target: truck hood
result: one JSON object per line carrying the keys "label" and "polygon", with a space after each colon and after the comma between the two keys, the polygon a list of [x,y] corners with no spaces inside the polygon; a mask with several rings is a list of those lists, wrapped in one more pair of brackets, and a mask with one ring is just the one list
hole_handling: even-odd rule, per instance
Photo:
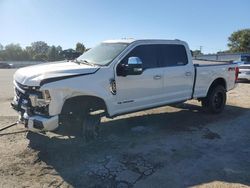
{"label": "truck hood", "polygon": [[56,81],[67,78],[89,74],[95,73],[99,68],[96,66],[81,64],[80,65],[74,62],[68,62],[64,61],[64,62],[60,61],[60,62],[47,63],[21,68],[16,71],[14,75],[14,80],[19,83],[23,85],[30,86],[40,86],[45,83],[51,82],[52,81]]}

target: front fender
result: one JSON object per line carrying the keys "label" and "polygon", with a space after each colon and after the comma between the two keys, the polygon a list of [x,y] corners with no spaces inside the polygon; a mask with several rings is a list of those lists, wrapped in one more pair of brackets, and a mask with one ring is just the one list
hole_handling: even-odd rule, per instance
{"label": "front fender", "polygon": [[[106,106],[107,113],[109,114],[111,108],[110,107],[110,101],[112,101],[113,97],[114,97],[110,91],[110,84],[109,80],[106,80],[102,79],[99,83],[96,77],[91,76],[88,76],[88,78],[84,77],[80,78],[73,78],[65,80],[47,84],[41,87],[41,90],[49,90],[51,97],[51,101],[49,105],[49,115],[52,115],[51,116],[60,114],[63,106],[66,100],[73,97],[80,96],[91,96],[99,98],[103,100]],[[95,82],[93,83],[94,78]]]}

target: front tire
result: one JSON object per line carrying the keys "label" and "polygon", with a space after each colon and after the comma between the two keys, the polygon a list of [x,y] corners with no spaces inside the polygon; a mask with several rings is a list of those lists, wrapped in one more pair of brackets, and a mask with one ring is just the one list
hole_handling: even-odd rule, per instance
{"label": "front tire", "polygon": [[77,102],[79,103],[70,103],[66,105],[65,106],[62,111],[60,121],[60,128],[65,135],[69,135],[83,138],[83,140],[87,142],[92,140],[96,138],[98,136],[99,132],[99,128],[101,117],[99,114],[92,115],[90,105],[87,104],[89,103],[81,103]]}
{"label": "front tire", "polygon": [[221,84],[210,89],[206,98],[202,99],[202,107],[206,110],[210,112],[210,113],[217,114],[222,112],[225,106],[227,97],[226,96],[226,90]]}
{"label": "front tire", "polygon": [[99,115],[93,115],[87,114],[83,117],[81,127],[81,135],[85,142],[88,142],[92,140],[96,139],[99,134],[99,130],[100,122],[101,119]]}

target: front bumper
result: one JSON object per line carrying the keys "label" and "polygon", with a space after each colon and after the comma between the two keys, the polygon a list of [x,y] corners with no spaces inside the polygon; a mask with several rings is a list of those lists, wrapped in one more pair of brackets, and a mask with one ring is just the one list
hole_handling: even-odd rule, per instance
{"label": "front bumper", "polygon": [[35,116],[30,117],[28,118],[26,127],[30,130],[35,132],[46,131],[50,131],[55,130],[58,126],[58,116],[55,116],[48,118],[43,117],[35,115]]}
{"label": "front bumper", "polygon": [[36,132],[45,131],[50,131],[55,130],[58,126],[59,125],[58,120],[58,115],[52,116],[41,114],[36,114],[35,111],[34,107],[32,107],[31,102],[29,98],[29,92],[21,90],[17,88],[15,88],[15,92],[16,94],[12,102],[11,103],[12,108],[17,111],[20,115],[19,122],[25,125],[25,127],[32,131]]}
{"label": "front bumper", "polygon": [[51,131],[55,130],[58,126],[59,124],[58,115],[55,116],[45,117],[38,115],[33,115],[29,116],[27,112],[19,111],[17,110],[17,106],[16,106],[12,103],[11,102],[12,107],[20,113],[19,122],[23,124],[24,124],[25,127],[31,131],[36,132],[47,131]]}

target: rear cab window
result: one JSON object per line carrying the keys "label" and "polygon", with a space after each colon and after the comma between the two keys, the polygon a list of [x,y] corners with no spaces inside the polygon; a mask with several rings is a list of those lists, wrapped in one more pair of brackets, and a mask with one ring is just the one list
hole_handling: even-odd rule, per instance
{"label": "rear cab window", "polygon": [[182,66],[188,64],[188,59],[185,47],[183,46],[185,45],[173,44],[160,44],[162,45],[158,45],[158,50],[159,64],[161,67],[178,66]]}

